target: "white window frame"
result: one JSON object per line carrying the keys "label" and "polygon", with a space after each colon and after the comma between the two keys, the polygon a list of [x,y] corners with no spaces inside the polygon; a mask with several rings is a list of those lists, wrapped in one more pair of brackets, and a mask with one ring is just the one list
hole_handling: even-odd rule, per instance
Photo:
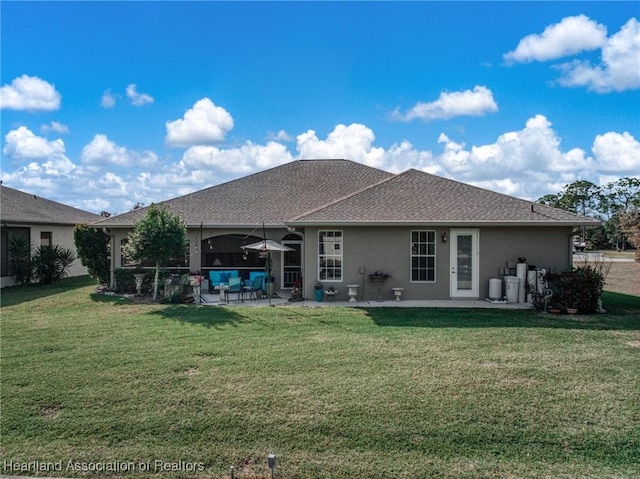
{"label": "white window frame", "polygon": [[[411,283],[436,283],[437,279],[436,275],[437,269],[437,239],[436,230],[410,230],[410,263],[409,267]],[[414,279],[414,268],[413,264],[414,258],[426,258],[427,266],[426,268],[417,267],[417,271],[423,269],[427,271],[427,279],[430,268],[428,266],[428,258],[433,258],[433,280],[429,279],[424,280]],[[420,233],[426,233],[426,241],[424,242],[420,241]],[[416,243],[413,239],[414,233],[418,233],[418,242]],[[414,255],[414,245],[418,246],[418,252]],[[424,253],[420,253],[420,246],[424,244]],[[433,252],[429,254],[429,246],[433,244]],[[432,236],[433,240],[429,239],[430,235]]]}
{"label": "white window frame", "polygon": [[[317,280],[323,282],[343,282],[344,261],[343,257],[344,243],[344,236],[342,230],[318,230],[318,263]],[[324,267],[322,264],[322,259],[338,259],[340,263],[339,267],[332,266],[333,271],[339,268],[339,279],[336,279],[335,275],[331,278],[321,278],[321,272]],[[330,242],[329,244],[333,244],[334,248],[332,253],[328,253],[325,247],[325,252],[321,253],[321,240],[327,233],[331,233],[334,239],[339,237],[339,241]],[[328,245],[322,240],[322,244]]]}

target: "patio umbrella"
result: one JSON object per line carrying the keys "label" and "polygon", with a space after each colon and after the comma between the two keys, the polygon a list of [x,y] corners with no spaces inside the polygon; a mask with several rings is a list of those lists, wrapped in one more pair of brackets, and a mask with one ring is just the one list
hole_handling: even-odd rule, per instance
{"label": "patio umbrella", "polygon": [[267,285],[267,295],[271,305],[271,300],[272,288],[268,288],[271,281],[271,266],[272,262],[271,255],[271,251],[294,251],[293,249],[274,240],[264,239],[264,240],[247,245],[242,246],[242,249],[248,249],[261,251],[266,253],[266,259],[265,270],[266,276],[265,280]]}

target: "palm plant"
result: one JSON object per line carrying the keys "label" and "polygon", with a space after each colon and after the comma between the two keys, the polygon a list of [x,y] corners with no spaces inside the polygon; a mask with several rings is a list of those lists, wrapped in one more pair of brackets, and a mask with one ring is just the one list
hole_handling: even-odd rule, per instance
{"label": "palm plant", "polygon": [[7,245],[8,249],[8,265],[9,275],[13,277],[16,284],[21,284],[29,282],[31,274],[30,267],[30,252],[31,246],[27,237],[19,235],[10,238]]}
{"label": "palm plant", "polygon": [[63,248],[57,245],[51,246],[39,246],[35,252],[31,259],[32,267],[32,277],[40,284],[48,284],[54,281],[58,281],[68,275],[68,269],[75,260],[75,255],[71,249]]}

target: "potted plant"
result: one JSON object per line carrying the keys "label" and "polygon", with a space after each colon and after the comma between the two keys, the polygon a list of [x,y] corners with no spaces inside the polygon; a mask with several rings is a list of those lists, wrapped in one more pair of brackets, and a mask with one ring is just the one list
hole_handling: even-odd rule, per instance
{"label": "potted plant", "polygon": [[323,292],[323,286],[321,282],[317,281],[314,286],[314,290],[315,298],[317,302],[322,302]]}
{"label": "potted plant", "polygon": [[299,280],[295,280],[293,284],[293,289],[292,289],[290,301],[303,301],[301,283]]}

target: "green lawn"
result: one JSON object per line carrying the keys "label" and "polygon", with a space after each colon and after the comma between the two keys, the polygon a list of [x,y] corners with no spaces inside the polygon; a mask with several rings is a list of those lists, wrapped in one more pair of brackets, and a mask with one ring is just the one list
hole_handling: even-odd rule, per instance
{"label": "green lawn", "polygon": [[[294,307],[262,308],[139,305],[120,298],[92,295],[93,287],[88,279],[71,279],[49,287],[8,288],[2,291],[1,328],[1,423],[0,474],[78,477],[177,478],[229,477],[232,465],[238,478],[267,477],[266,455],[277,454],[276,478],[640,478],[640,297],[605,292],[606,315],[569,317],[545,315],[531,311],[376,308],[367,309]],[[25,471],[10,470],[23,464]]]}

